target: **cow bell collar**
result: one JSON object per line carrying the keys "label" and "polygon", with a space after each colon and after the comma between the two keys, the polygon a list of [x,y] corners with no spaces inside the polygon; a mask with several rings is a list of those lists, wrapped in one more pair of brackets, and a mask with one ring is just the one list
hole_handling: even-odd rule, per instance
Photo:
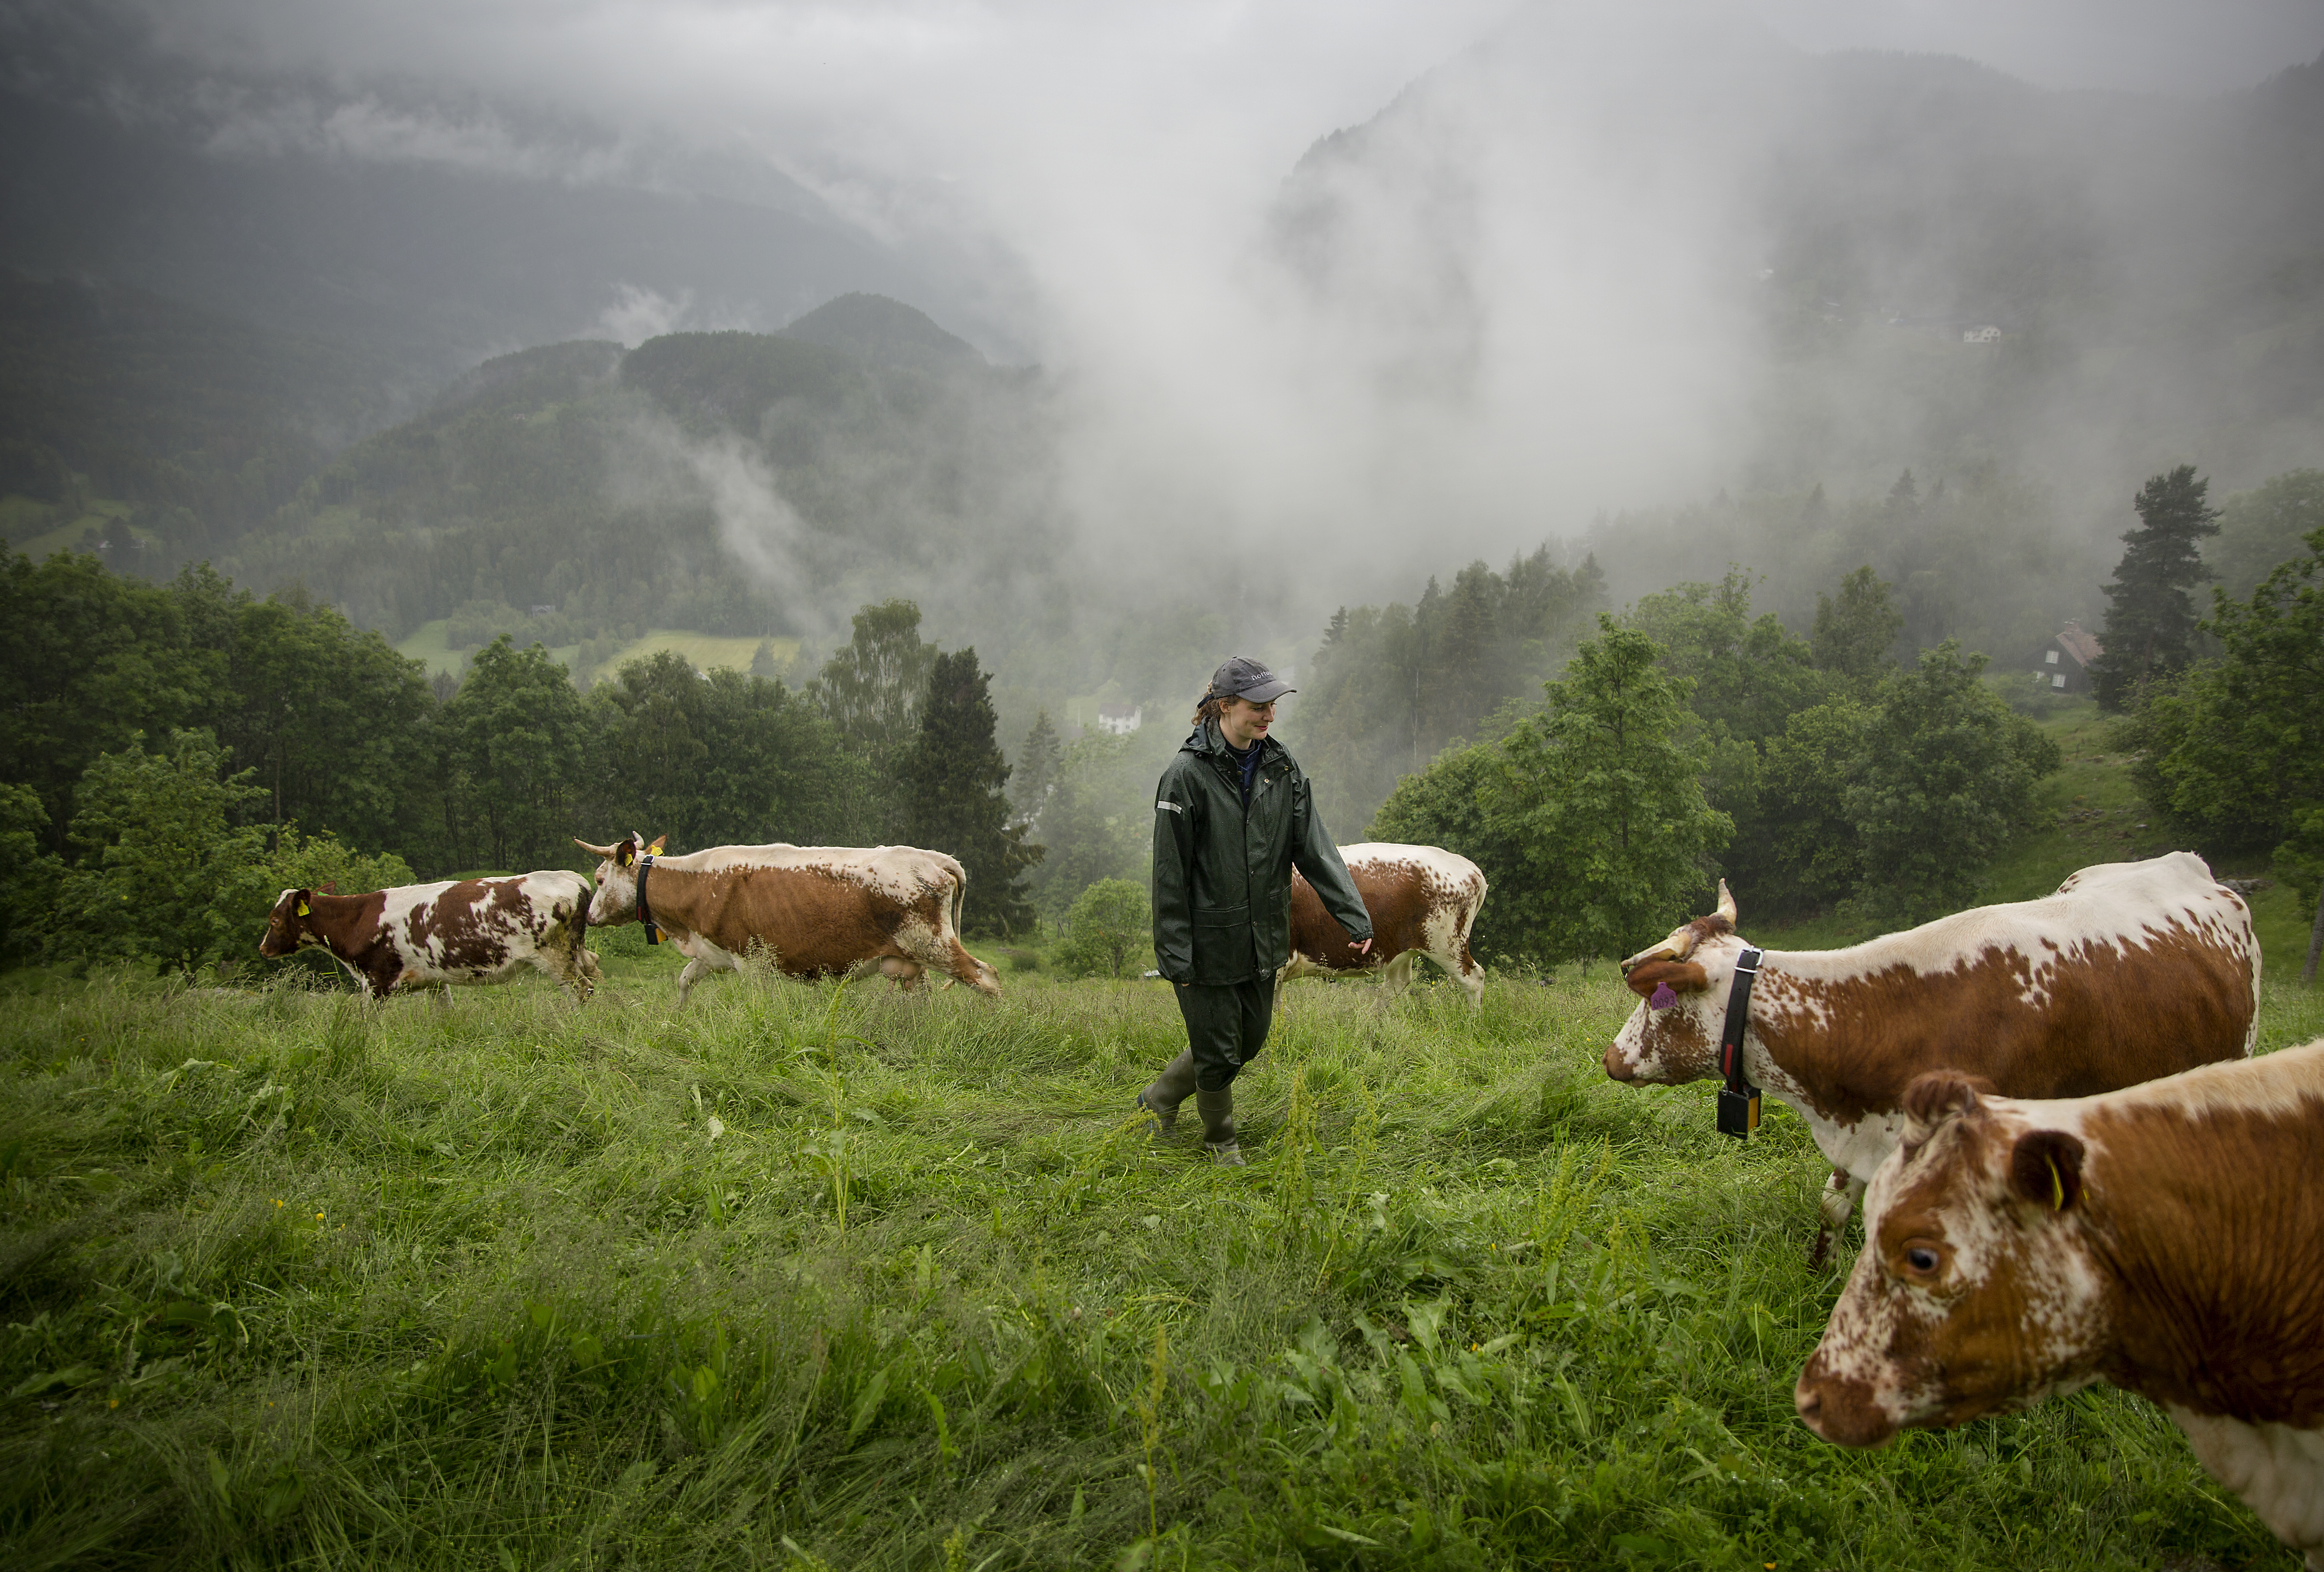
{"label": "cow bell collar", "polygon": [[636,907],[639,919],[644,929],[649,946],[659,945],[663,941],[661,931],[653,920],[648,898],[648,874],[656,858],[651,851],[645,851],[636,863]]}
{"label": "cow bell collar", "polygon": [[1749,999],[1762,957],[1760,949],[1746,946],[1736,960],[1720,1041],[1720,1068],[1725,1081],[1718,1094],[1718,1128],[1722,1133],[1745,1140],[1759,1126],[1761,1109],[1760,1090],[1747,1078],[1742,1045],[1748,1028]]}

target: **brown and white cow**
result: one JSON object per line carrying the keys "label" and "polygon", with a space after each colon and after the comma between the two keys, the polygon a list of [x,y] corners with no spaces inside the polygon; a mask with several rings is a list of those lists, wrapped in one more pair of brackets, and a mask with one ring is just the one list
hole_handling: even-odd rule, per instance
{"label": "brown and white cow", "polygon": [[1291,958],[1277,974],[1277,984],[1303,976],[1380,973],[1383,1003],[1409,985],[1414,955],[1425,955],[1465,990],[1472,1006],[1481,1003],[1485,971],[1471,956],[1468,939],[1488,888],[1482,872],[1467,858],[1435,846],[1363,842],[1339,849],[1373,923],[1374,942],[1370,952],[1360,954],[1303,877],[1294,871],[1290,927]]}
{"label": "brown and white cow", "polygon": [[[1845,949],[1765,952],[1750,1001],[1744,1053],[1748,1078],[1802,1115],[1832,1168],[1812,1262],[1825,1260],[1871,1175],[1896,1143],[1902,1093],[1923,1072],[1949,1067],[1983,1077],[2006,1096],[2067,1096],[2103,1092],[2250,1052],[2262,964],[2247,907],[2192,854],[2175,853],[2148,861],[2086,867],[2043,900],[1974,909]],[[1621,964],[1628,986],[1643,998],[1603,1058],[1608,1075],[1625,1083],[1672,1085],[1712,1077],[1734,965],[1745,944],[1735,933],[1736,908],[1722,882],[1720,909]]]}
{"label": "brown and white cow", "polygon": [[1957,1071],[1927,1075],[1907,1090],[1904,1143],[1876,1172],[1866,1200],[1867,1244],[1794,1392],[1801,1418],[1823,1438],[1855,1447],[1884,1445],[1903,1427],[1942,1428],[2006,1411],[2103,1380],[2158,1402],[2186,1434],[2200,1461],[2282,1539],[2324,1572],[2324,1189],[2315,1172],[2324,1144],[2324,1040],[2243,1062],[2213,1064],[2126,1089],[2073,1100],[2015,1100],[1993,1096]]}
{"label": "brown and white cow", "polygon": [[994,969],[962,948],[956,929],[966,882],[961,864],[944,853],[899,846],[866,848],[803,847],[787,844],[720,846],[667,858],[635,833],[613,846],[579,845],[602,858],[590,921],[601,927],[637,920],[640,858],[654,854],[647,873],[647,906],[653,923],[689,959],[679,978],[681,1006],[700,977],[715,970],[737,970],[754,945],[764,948],[785,974],[807,976],[883,975],[909,988],[927,972],[942,972],[993,997],[1001,994]]}
{"label": "brown and white cow", "polygon": [[591,896],[587,882],[576,873],[552,869],[515,875],[408,886],[345,896],[310,888],[285,889],[275,902],[259,948],[263,956],[280,959],[309,945],[321,945],[346,967],[365,996],[378,1000],[400,986],[443,987],[452,984],[500,981],[528,965],[556,978],[586,1003],[601,975],[595,956],[586,948],[586,915]]}

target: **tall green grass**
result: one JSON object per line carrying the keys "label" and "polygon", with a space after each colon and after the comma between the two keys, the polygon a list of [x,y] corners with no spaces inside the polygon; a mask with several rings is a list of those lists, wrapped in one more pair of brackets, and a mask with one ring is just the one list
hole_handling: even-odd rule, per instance
{"label": "tall green grass", "polygon": [[[1638,1091],[1605,1081],[1599,1055],[1631,1002],[1603,967],[1543,984],[1496,978],[1480,1013],[1436,985],[1380,1011],[1369,986],[1295,984],[1268,1051],[1238,1085],[1248,1170],[1209,1167],[1193,1136],[1157,1147],[1139,1133],[1130,1097],[1182,1040],[1165,988],[1009,977],[1007,999],[803,985],[759,972],[712,982],[678,1014],[671,960],[609,947],[609,985],[581,1010],[544,982],[366,1007],[292,975],[251,993],[19,975],[0,1010],[0,1561],[9,1566],[832,1567],[2152,1567],[2177,1558],[2271,1567],[2294,1564],[2146,1402],[2102,1391],[1867,1455],[1821,1444],[1793,1418],[1790,1392],[1840,1281],[1805,1268],[1822,1169],[1802,1126],[1779,1110],[1748,1146],[1714,1133],[1707,1087]],[[2324,1031],[2313,1000],[2269,988],[2269,1045]]]}

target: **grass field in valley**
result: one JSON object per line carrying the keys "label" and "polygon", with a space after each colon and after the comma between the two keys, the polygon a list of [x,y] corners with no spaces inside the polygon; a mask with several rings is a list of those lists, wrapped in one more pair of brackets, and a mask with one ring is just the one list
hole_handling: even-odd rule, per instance
{"label": "grass field in valley", "polygon": [[[1840,1282],[1803,1264],[1822,1169],[1801,1124],[1779,1109],[1748,1147],[1713,1133],[1709,1087],[1635,1090],[1605,1080],[1599,1054],[1630,1003],[1605,966],[1542,983],[1497,976],[1479,1013],[1437,985],[1377,1013],[1368,986],[1296,984],[1268,1052],[1238,1084],[1250,1168],[1212,1168],[1191,1131],[1157,1148],[1127,1118],[1131,1095],[1183,1040],[1167,989],[1009,974],[1006,1000],[724,977],[676,1012],[673,957],[604,933],[609,985],[584,1009],[542,981],[366,1008],[291,971],[246,993],[17,973],[0,1016],[3,1562],[11,1567],[251,1565],[929,1567],[2126,1567],[2293,1565],[2247,1510],[2208,1479],[2157,1409],[2107,1390],[1864,1455],[1821,1444],[1793,1418],[1790,1392]],[[2324,1004],[2271,982],[2263,1047],[2324,1035]]]}

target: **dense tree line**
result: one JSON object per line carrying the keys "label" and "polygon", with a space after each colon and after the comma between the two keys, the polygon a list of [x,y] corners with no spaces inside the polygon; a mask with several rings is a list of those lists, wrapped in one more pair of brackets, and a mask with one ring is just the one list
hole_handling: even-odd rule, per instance
{"label": "dense tree line", "polygon": [[2029,821],[2033,785],[2060,764],[2057,746],[1978,680],[1984,660],[1947,641],[1900,672],[1882,656],[1896,620],[1885,583],[1859,570],[1822,600],[1812,642],[1790,633],[1772,615],[1751,615],[1748,578],[1733,570],[1719,584],[1687,584],[1644,599],[1622,619],[1603,614],[1536,713],[1517,717],[1498,737],[1447,751],[1399,784],[1370,828],[1373,837],[1443,845],[1477,860],[1493,888],[1473,940],[1483,954],[1543,965],[1627,953],[1705,902],[1713,878],[1727,876],[1753,911],[1780,917],[1842,905],[1865,920],[1903,926],[1972,902],[1980,874],[2008,835]]}
{"label": "dense tree line", "polygon": [[2215,590],[2212,615],[2199,625],[2217,647],[2177,673],[2158,675],[2137,690],[2120,738],[2137,754],[2136,778],[2151,806],[2200,845],[2268,855],[2276,870],[2317,907],[2303,976],[2312,983],[2324,941],[2324,522],[2306,533],[2300,553],[2279,564],[2241,600]]}
{"label": "dense tree line", "polygon": [[1498,573],[1480,559],[1460,570],[1448,589],[1431,578],[1414,606],[1341,607],[1332,617],[1303,686],[1292,726],[1327,824],[1351,827],[1367,821],[1400,778],[1419,769],[1453,739],[1473,737],[1501,705],[1533,695],[1569,653],[1603,597],[1603,579],[1593,559],[1571,568],[1559,565],[1545,544]]}
{"label": "dense tree line", "polygon": [[942,653],[918,638],[918,611],[907,601],[864,608],[850,642],[805,689],[729,669],[701,673],[668,651],[631,663],[585,695],[544,649],[500,637],[479,652],[457,689],[440,698],[414,662],[300,591],[260,598],[200,566],[160,585],[113,573],[91,555],[0,556],[0,665],[17,702],[0,710],[0,833],[13,852],[4,941],[11,953],[131,957],[184,966],[245,952],[274,890],[337,880],[351,889],[468,871],[576,865],[575,834],[603,841],[635,828],[682,849],[729,843],[872,844],[911,837],[959,856],[971,871],[970,923],[1007,932],[1032,920],[1017,885],[1040,852],[1011,818],[986,682],[973,651]]}

